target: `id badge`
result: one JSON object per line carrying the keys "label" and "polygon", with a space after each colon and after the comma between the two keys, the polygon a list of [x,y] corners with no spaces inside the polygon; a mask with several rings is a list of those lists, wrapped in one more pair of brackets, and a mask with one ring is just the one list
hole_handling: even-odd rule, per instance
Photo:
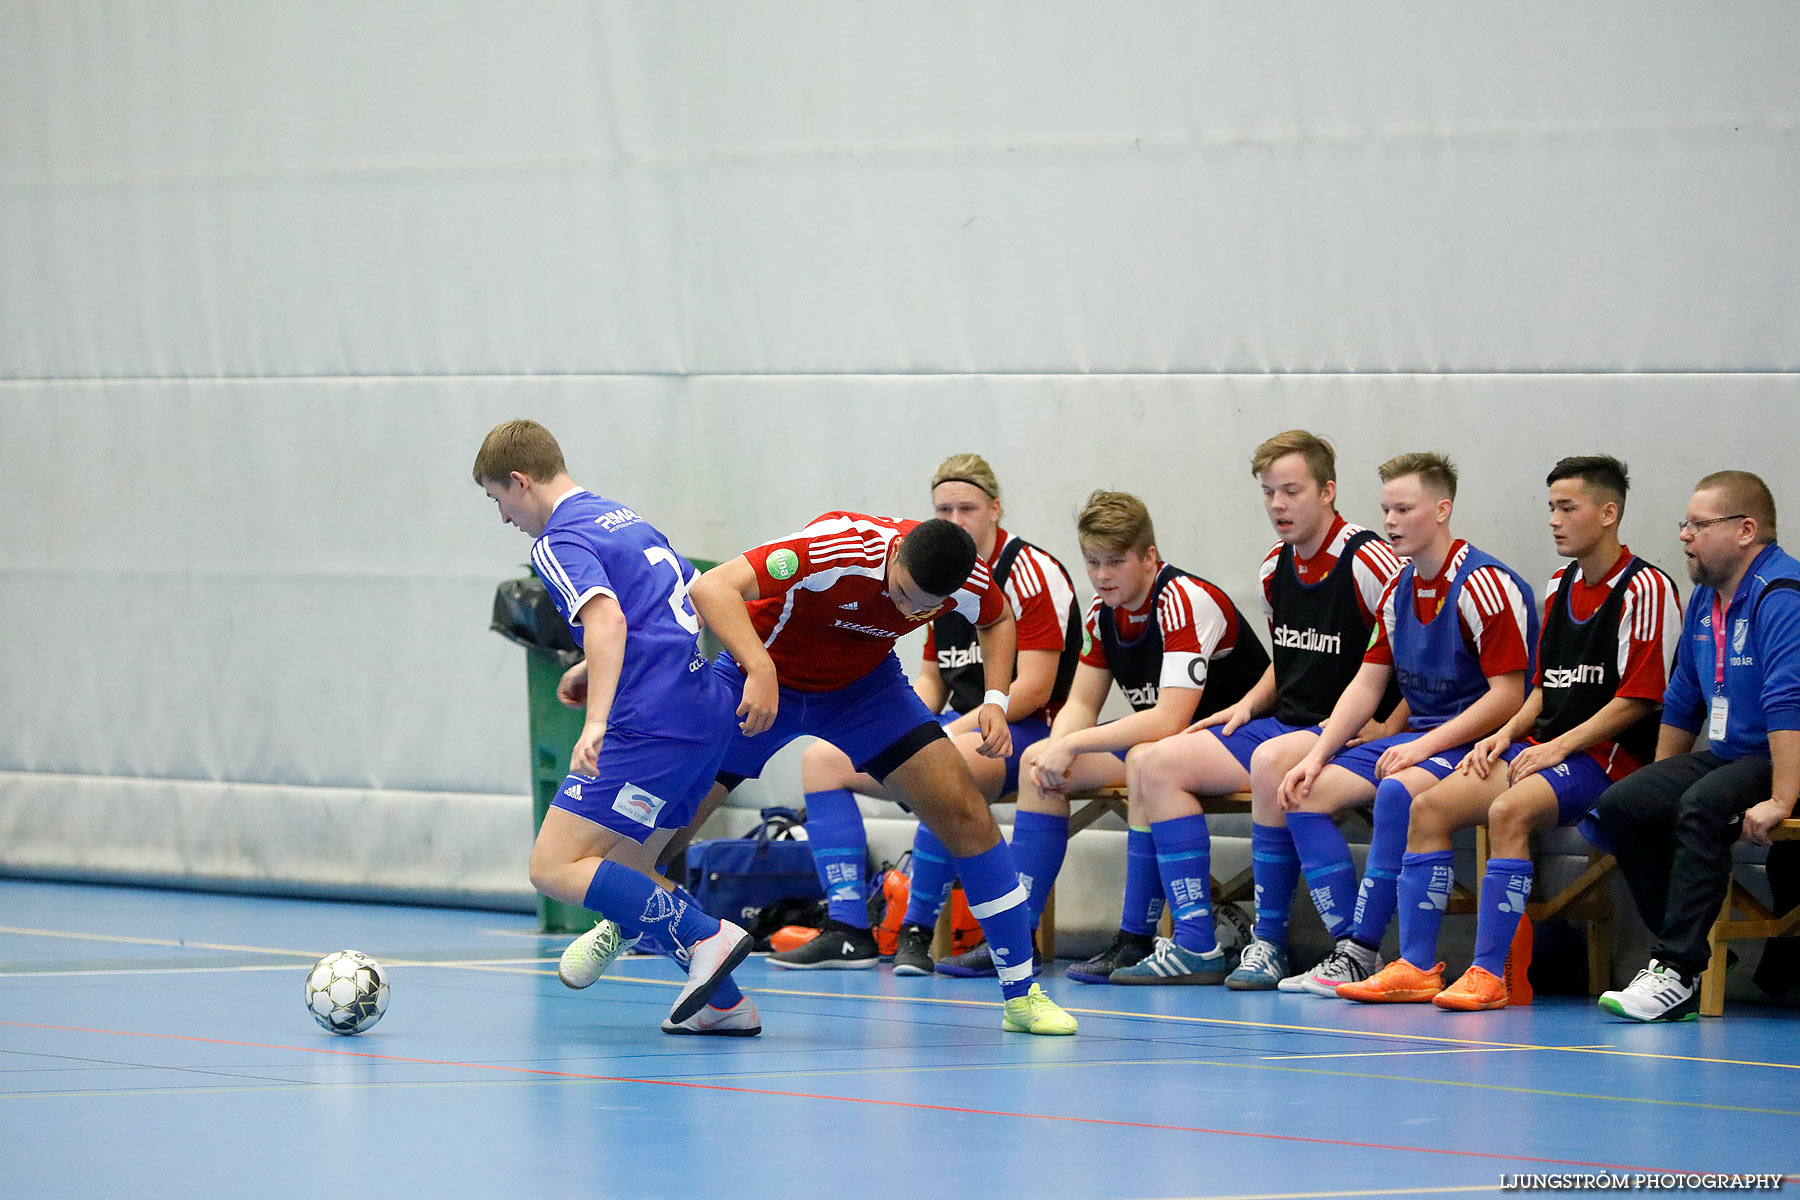
{"label": "id badge", "polygon": [[1728,699],[1722,695],[1714,696],[1711,704],[1708,736],[1710,741],[1718,741],[1726,737],[1729,706]]}

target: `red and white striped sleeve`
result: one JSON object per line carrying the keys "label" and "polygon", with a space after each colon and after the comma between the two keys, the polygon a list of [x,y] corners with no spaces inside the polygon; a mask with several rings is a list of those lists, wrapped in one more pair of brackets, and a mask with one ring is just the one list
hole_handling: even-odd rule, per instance
{"label": "red and white striped sleeve", "polygon": [[1229,599],[1202,580],[1181,576],[1169,582],[1158,601],[1158,618],[1163,640],[1163,652],[1159,675],[1159,688],[1204,688],[1208,662],[1229,652],[1236,643],[1235,610]]}
{"label": "red and white striped sleeve", "polygon": [[1403,566],[1400,558],[1385,541],[1375,537],[1358,548],[1351,564],[1361,611],[1366,622],[1374,625],[1384,594]]}
{"label": "red and white striped sleeve", "polygon": [[1529,663],[1528,645],[1528,606],[1536,603],[1535,598],[1524,595],[1510,574],[1494,566],[1482,566],[1472,572],[1461,589],[1458,607],[1464,635],[1478,658],[1483,675],[1489,677],[1525,670]]}
{"label": "red and white striped sleeve", "polygon": [[1070,616],[1076,603],[1073,589],[1064,573],[1042,552],[1026,545],[1015,557],[1005,590],[1014,610],[1017,627],[1017,649],[1063,651]]}
{"label": "red and white striped sleeve", "polygon": [[1675,586],[1669,576],[1652,566],[1639,570],[1627,586],[1619,623],[1618,697],[1661,702],[1681,634],[1682,614]]}
{"label": "red and white striped sleeve", "polygon": [[1259,573],[1260,590],[1264,617],[1273,631],[1273,600],[1274,578],[1284,544],[1278,541],[1262,560]]}

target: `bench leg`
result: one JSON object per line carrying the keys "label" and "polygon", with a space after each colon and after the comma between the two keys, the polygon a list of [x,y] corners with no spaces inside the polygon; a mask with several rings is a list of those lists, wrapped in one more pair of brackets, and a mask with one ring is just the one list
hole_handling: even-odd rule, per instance
{"label": "bench leg", "polygon": [[1049,963],[1055,960],[1055,906],[1056,890],[1053,886],[1046,899],[1036,936],[1037,951],[1040,962]]}
{"label": "bench leg", "polygon": [[1708,965],[1700,979],[1700,1015],[1717,1017],[1722,1015],[1725,986],[1727,943],[1720,935],[1730,919],[1735,883],[1730,883],[1718,917],[1708,936],[1710,953]]}

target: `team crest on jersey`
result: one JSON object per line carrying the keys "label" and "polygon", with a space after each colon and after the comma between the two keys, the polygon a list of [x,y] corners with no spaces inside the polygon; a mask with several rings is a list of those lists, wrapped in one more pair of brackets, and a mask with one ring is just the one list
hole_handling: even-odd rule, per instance
{"label": "team crest on jersey", "polygon": [[654,828],[658,817],[666,802],[629,782],[619,790],[612,805],[613,810],[648,828]]}
{"label": "team crest on jersey", "polygon": [[785,580],[790,578],[797,572],[799,565],[798,556],[791,550],[783,548],[770,553],[766,561],[766,569],[771,577],[776,580]]}
{"label": "team crest on jersey", "polygon": [[1732,653],[1741,654],[1747,641],[1748,627],[1748,617],[1740,617],[1734,626],[1732,641]]}

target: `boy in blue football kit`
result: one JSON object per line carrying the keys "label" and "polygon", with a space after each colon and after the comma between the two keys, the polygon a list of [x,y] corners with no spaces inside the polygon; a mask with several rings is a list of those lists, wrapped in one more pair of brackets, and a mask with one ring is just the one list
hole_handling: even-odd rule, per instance
{"label": "boy in blue football kit", "polygon": [[729,977],[753,944],[741,927],[706,915],[692,897],[655,872],[658,850],[693,820],[729,743],[736,698],[719,682],[698,651],[699,622],[686,597],[696,573],[659,532],[628,507],[575,486],[553,435],[533,421],[511,421],[490,431],[475,461],[473,476],[499,508],[503,520],[535,538],[531,560],[559,611],[583,643],[585,658],[562,677],[558,696],[573,706],[585,702],[587,717],[571,757],[570,770],[543,822],[529,861],[532,883],[545,895],[599,912],[609,918],[568,946],[558,971],[565,984],[579,988],[591,985],[614,959],[649,929],[676,946],[689,976],[662,1028],[667,1033],[751,1036],[761,1032],[756,1008]]}
{"label": "boy in blue football kit", "polygon": [[[1383,525],[1395,553],[1411,559],[1387,589],[1364,664],[1339,697],[1320,734],[1292,733],[1285,738],[1311,738],[1312,746],[1281,782],[1280,797],[1311,894],[1337,946],[1315,969],[1282,979],[1279,989],[1335,997],[1340,984],[1361,982],[1374,972],[1381,939],[1394,914],[1412,798],[1452,773],[1473,744],[1515,715],[1525,698],[1524,680],[1533,668],[1539,629],[1532,589],[1515,571],[1450,533],[1457,479],[1454,466],[1440,454],[1416,453],[1398,456],[1381,465]],[[1348,848],[1330,815],[1374,800],[1373,831],[1364,877],[1351,905],[1353,866]],[[1344,749],[1374,713],[1391,678],[1397,681],[1409,712],[1406,732]]]}

